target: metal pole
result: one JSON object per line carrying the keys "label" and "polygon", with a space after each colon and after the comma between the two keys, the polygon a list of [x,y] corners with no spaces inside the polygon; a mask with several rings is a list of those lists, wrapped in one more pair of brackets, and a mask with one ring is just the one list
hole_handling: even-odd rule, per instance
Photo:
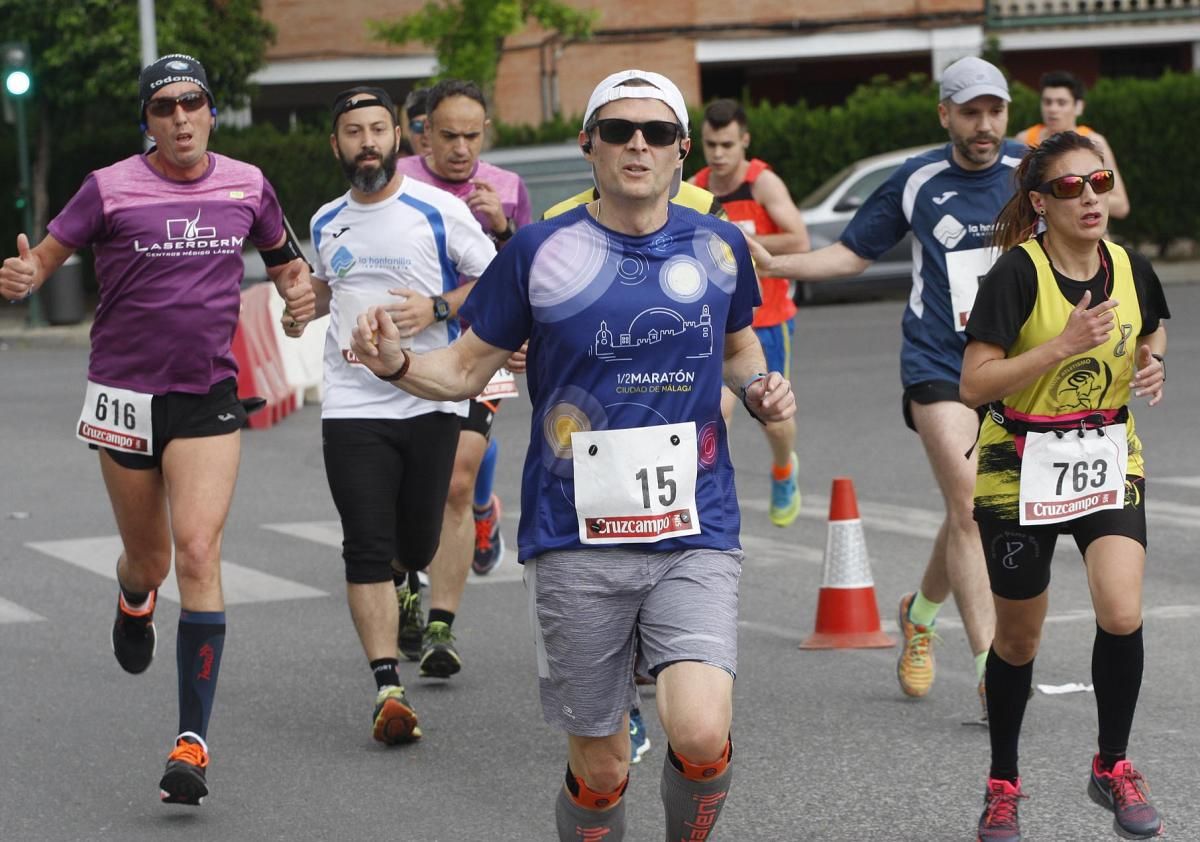
{"label": "metal pole", "polygon": [[[141,64],[143,68],[150,65],[158,58],[157,49],[155,9],[155,0],[138,0],[139,14],[139,25],[141,52]],[[148,137],[143,137],[143,149],[148,150],[152,144]]]}
{"label": "metal pole", "polygon": [[[23,229],[28,237],[36,241],[36,235],[33,229],[31,178],[25,104],[25,96],[12,97],[15,112],[18,144],[19,192],[22,204],[22,217]],[[35,291],[30,298],[27,319],[29,326],[36,327],[45,325],[41,311],[40,294]]]}

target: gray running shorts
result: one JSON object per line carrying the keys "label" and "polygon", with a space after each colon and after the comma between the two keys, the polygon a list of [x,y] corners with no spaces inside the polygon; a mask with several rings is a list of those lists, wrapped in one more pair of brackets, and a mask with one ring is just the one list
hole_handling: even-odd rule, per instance
{"label": "gray running shorts", "polygon": [[677,661],[704,662],[736,675],[738,583],[744,554],[739,550],[694,550],[663,552],[624,546],[551,552],[525,562],[525,577],[538,662],[540,694],[545,721],[577,736],[602,737],[621,732],[625,713],[638,702],[633,669],[638,650],[652,674]]}

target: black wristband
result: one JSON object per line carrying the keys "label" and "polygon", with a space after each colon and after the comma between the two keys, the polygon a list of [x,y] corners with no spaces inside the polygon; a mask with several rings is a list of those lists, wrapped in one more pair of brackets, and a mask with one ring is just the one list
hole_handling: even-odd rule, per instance
{"label": "black wristband", "polygon": [[400,350],[404,358],[404,362],[398,370],[388,375],[377,375],[378,378],[386,381],[393,382],[397,381],[404,377],[408,370],[411,362],[411,356],[403,349]]}
{"label": "black wristband", "polygon": [[1162,368],[1163,381],[1164,383],[1166,379],[1165,374],[1165,359],[1164,355],[1152,352],[1151,356],[1159,362]]}

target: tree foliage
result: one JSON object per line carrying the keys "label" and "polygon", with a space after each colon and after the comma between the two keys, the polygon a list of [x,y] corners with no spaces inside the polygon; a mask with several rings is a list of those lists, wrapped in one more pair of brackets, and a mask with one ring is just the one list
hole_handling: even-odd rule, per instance
{"label": "tree foliage", "polygon": [[527,23],[535,22],[545,29],[566,39],[584,39],[589,37],[597,13],[590,11],[579,11],[558,0],[429,0],[421,10],[391,21],[371,21],[369,25],[375,38],[386,42],[400,44],[417,41],[434,48],[438,61],[437,79],[448,77],[474,80],[487,92],[492,91],[506,38],[520,31]]}
{"label": "tree foliage", "polygon": [[[138,4],[132,0],[0,0],[0,20],[4,21],[6,37],[30,43],[34,78],[33,99],[34,199],[36,227],[41,229],[46,219],[51,160],[61,157],[63,137],[93,132],[106,135],[124,123],[129,129],[129,152],[138,150],[138,76],[141,66]],[[197,57],[206,68],[211,89],[221,105],[243,105],[250,91],[249,75],[263,65],[268,44],[274,39],[275,29],[261,17],[261,0],[156,0],[156,33],[159,53],[183,52]]]}

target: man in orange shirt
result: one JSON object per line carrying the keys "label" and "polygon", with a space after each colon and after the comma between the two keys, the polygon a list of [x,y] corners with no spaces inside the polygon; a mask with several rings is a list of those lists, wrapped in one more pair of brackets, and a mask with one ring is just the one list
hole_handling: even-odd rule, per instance
{"label": "man in orange shirt", "polygon": [[1116,182],[1109,199],[1109,218],[1124,219],[1131,211],[1128,195],[1115,161],[1115,156],[1106,139],[1089,126],[1077,124],[1077,119],[1082,116],[1085,104],[1086,87],[1076,77],[1065,71],[1052,71],[1043,74],[1039,82],[1041,94],[1040,105],[1043,122],[1030,127],[1019,133],[1015,139],[1035,148],[1046,138],[1058,132],[1073,131],[1085,136],[1098,145],[1106,166],[1114,171]]}
{"label": "man in orange shirt", "polygon": [[[716,195],[731,220],[773,254],[807,252],[810,246],[807,230],[783,180],[761,159],[747,157],[750,135],[745,114],[739,102],[722,98],[708,105],[702,127],[702,144],[707,165],[689,180]],[[753,327],[763,347],[769,369],[790,377],[791,342],[796,310],[788,281],[782,278],[760,277],[762,304],[755,312]],[[773,456],[770,519],[778,527],[790,526],[799,513],[801,502],[798,486],[798,457],[794,450],[795,422],[792,418],[763,426]],[[723,396],[723,413],[728,424],[736,398],[727,389]]]}

